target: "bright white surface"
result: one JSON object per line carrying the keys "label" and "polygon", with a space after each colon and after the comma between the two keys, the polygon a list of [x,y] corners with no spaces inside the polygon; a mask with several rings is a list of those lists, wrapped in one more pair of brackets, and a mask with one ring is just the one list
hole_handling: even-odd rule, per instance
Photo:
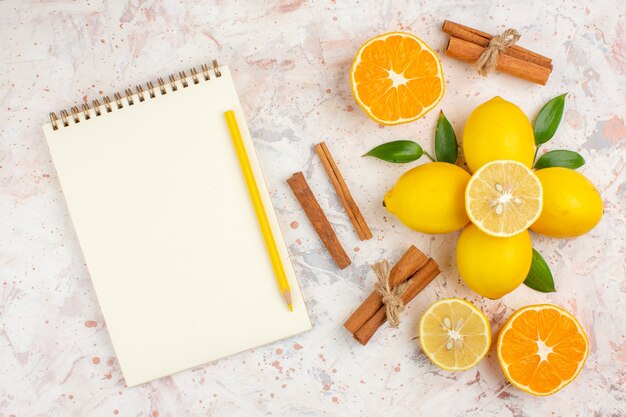
{"label": "bright white surface", "polygon": [[[625,66],[624,7],[621,1],[459,1],[339,1],[229,2],[131,1],[30,3],[15,0],[0,2],[2,24],[2,97],[0,159],[0,415],[31,416],[131,416],[308,416],[509,416],[623,416],[626,368],[624,255],[625,161]],[[309,333],[139,387],[126,390],[79,249],[40,127],[49,112],[109,93],[213,59],[229,64],[286,238],[314,325]],[[598,227],[586,236],[566,241],[533,236],[534,243],[550,263],[559,291],[545,296],[523,287],[496,302],[477,297],[461,283],[453,256],[458,234],[428,236],[409,231],[381,207],[382,195],[409,166],[393,166],[359,156],[386,140],[415,139],[430,152],[437,113],[442,108],[459,135],[472,108],[498,94],[517,103],[532,118],[547,99],[569,91],[563,124],[545,150],[564,148],[580,151],[588,163],[580,170],[598,186],[605,204],[605,215]],[[379,128],[355,104],[349,88],[349,68],[359,46],[372,36],[392,30],[409,30],[440,52],[448,40],[439,28],[444,17],[495,33],[512,26],[524,33],[519,44],[553,58],[555,70],[545,88],[500,74],[482,80],[464,63],[441,56],[447,91],[440,104],[422,120],[403,126]],[[475,370],[453,374],[436,369],[420,351],[416,337],[419,317],[434,300],[454,296],[468,298],[489,316],[494,334],[516,308],[547,301],[565,307],[579,319],[590,339],[590,358],[576,381],[550,398],[533,398],[510,386],[502,375],[493,348]],[[384,257],[395,261],[411,242],[433,255],[444,272],[408,306],[399,330],[381,329],[365,349],[355,343],[340,325],[371,289],[376,278],[367,265]],[[303,170],[354,264],[339,272],[315,235],[285,182],[293,172]],[[375,236],[372,240],[360,243],[311,146],[325,139]]]}

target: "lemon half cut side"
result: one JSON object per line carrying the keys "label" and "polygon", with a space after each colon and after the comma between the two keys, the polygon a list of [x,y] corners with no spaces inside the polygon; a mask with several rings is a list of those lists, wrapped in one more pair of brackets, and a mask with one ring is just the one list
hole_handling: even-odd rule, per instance
{"label": "lemon half cut side", "polygon": [[460,371],[469,369],[476,365],[486,354],[491,344],[491,331],[488,319],[478,308],[471,303],[461,299],[451,298],[437,301],[429,307],[422,317],[419,324],[419,337],[422,350],[433,363],[444,370],[455,371]]}
{"label": "lemon half cut side", "polygon": [[541,213],[543,204],[543,192],[541,183],[536,175],[521,162],[510,160],[499,160],[488,163],[480,168],[471,178],[466,188],[465,195],[465,205],[467,214],[471,221],[483,232],[496,237],[508,237],[516,235],[529,228],[537,219]]}

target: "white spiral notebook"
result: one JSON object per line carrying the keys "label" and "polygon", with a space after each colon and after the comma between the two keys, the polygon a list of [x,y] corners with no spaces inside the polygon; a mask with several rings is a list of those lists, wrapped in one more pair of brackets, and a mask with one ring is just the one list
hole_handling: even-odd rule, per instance
{"label": "white spiral notebook", "polygon": [[[119,363],[128,387],[309,330],[311,325],[270,198],[228,67],[214,63],[212,68],[206,66],[162,80],[108,98],[55,114],[43,129]],[[224,117],[224,112],[232,109],[237,114],[246,149],[291,288],[294,312],[290,313],[278,289],[270,261]]]}

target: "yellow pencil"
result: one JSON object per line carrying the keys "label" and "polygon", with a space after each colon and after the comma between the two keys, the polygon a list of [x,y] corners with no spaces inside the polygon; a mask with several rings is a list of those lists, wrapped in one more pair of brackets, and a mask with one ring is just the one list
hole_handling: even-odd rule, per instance
{"label": "yellow pencil", "polygon": [[290,289],[289,285],[267,216],[247,154],[234,112],[228,109],[224,114],[247,186],[264,239],[265,243],[275,274],[276,279],[281,293],[289,307],[290,311],[293,311]]}

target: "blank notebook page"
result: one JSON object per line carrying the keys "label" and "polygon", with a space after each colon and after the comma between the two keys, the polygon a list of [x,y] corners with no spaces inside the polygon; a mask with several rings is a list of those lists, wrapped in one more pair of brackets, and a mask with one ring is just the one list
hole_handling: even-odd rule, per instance
{"label": "blank notebook page", "polygon": [[[68,125],[54,130],[49,123],[44,130],[70,213],[126,383],[131,386],[309,330],[311,325],[249,133],[228,67],[222,66],[221,77],[202,78],[185,88],[178,82],[178,91],[172,91],[168,82],[165,96],[156,87],[154,99],[145,91],[145,102],[134,94],[132,106],[123,97],[121,110],[113,101],[111,111],[96,117],[93,111],[88,121],[80,112],[78,124],[70,116]],[[291,288],[294,311],[290,313],[279,291],[271,264],[224,117],[224,111],[234,109]]]}

